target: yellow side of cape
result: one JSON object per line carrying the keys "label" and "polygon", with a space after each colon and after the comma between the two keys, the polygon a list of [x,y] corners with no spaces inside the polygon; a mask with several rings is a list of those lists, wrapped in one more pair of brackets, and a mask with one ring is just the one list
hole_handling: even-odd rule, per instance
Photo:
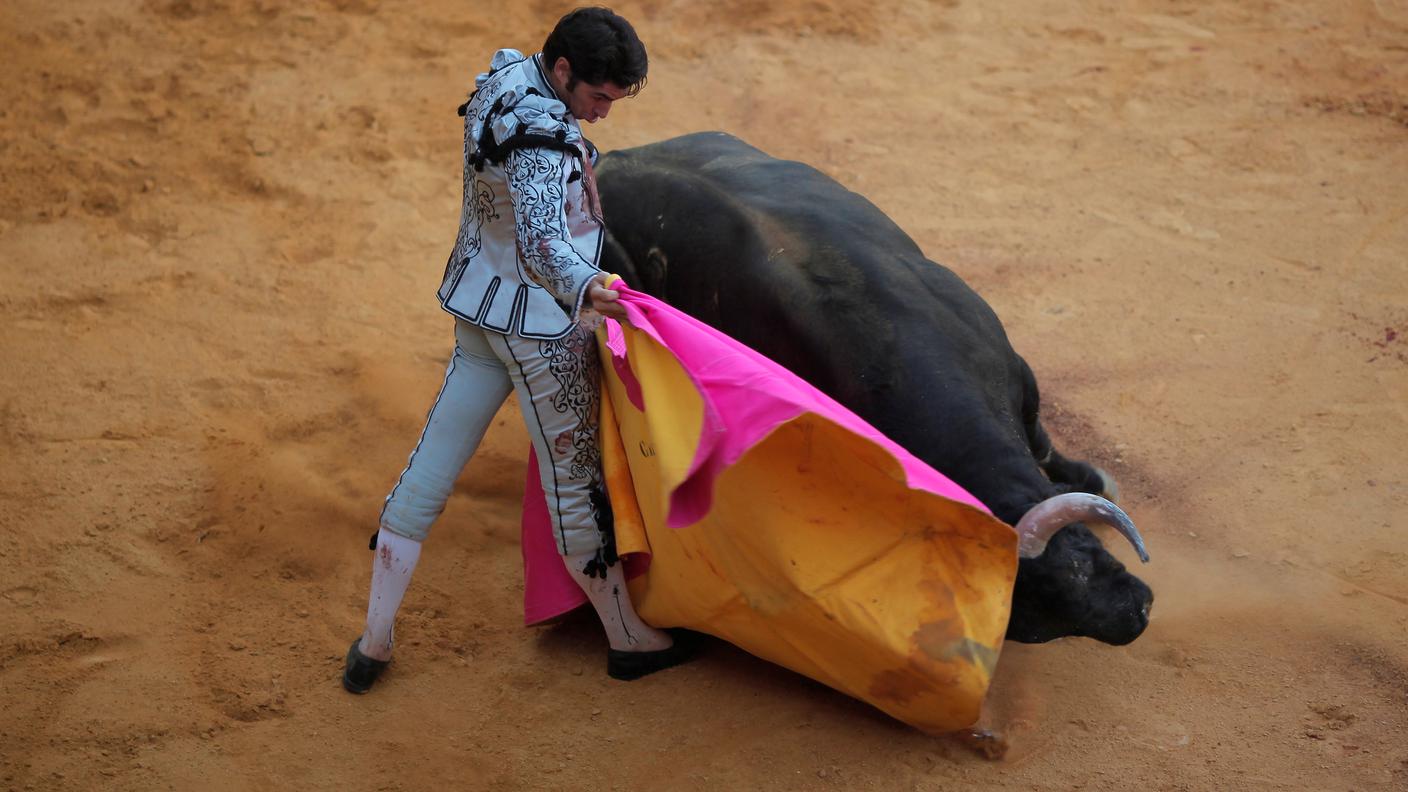
{"label": "yellow side of cape", "polygon": [[631,582],[631,595],[644,619],[657,626],[682,626],[711,634],[879,708],[894,717],[926,731],[943,732],[970,726],[977,718],[995,666],[1008,619],[1017,562],[1015,532],[989,514],[925,491],[908,489],[901,465],[884,449],[811,412],[783,424],[718,477],[712,509],[700,522],[677,530],[665,526],[669,493],[684,479],[695,452],[702,423],[703,399],[676,359],[647,335],[624,325],[629,362],[642,390],[646,412],[633,407],[615,371],[601,330],[603,465],[615,516],[618,551],[652,555],[649,571]]}

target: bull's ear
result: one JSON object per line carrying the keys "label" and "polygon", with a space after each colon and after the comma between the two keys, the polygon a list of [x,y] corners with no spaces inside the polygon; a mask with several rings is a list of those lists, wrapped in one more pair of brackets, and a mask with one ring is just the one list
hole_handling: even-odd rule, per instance
{"label": "bull's ear", "polygon": [[620,276],[629,286],[639,289],[643,286],[638,269],[622,244],[610,233],[609,229],[603,229],[603,243],[601,259],[598,263],[600,269]]}
{"label": "bull's ear", "polygon": [[663,298],[665,294],[665,286],[668,276],[668,262],[664,253],[657,247],[652,247],[647,253],[641,269],[643,289],[652,294]]}

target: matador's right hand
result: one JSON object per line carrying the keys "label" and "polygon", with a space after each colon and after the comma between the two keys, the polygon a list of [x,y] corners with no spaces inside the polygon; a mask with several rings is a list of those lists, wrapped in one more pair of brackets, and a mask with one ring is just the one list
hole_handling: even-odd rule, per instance
{"label": "matador's right hand", "polygon": [[619,291],[607,288],[607,284],[614,277],[608,273],[600,273],[592,278],[587,287],[588,291],[587,295],[591,308],[604,316],[621,321],[627,318],[625,308],[619,304]]}

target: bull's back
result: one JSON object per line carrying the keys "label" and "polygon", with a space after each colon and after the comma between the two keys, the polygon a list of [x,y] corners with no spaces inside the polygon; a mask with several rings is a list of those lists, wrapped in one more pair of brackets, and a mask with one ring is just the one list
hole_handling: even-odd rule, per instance
{"label": "bull's back", "polygon": [[840,247],[847,255],[846,260],[857,268],[870,268],[875,255],[923,259],[922,252],[909,236],[868,200],[805,163],[774,158],[728,134],[707,131],[609,154],[601,169],[604,194],[610,191],[614,180],[633,180],[652,175],[714,191],[700,208],[715,212],[741,213],[805,239]]}
{"label": "bull's back", "polygon": [[[806,164],[773,158],[723,133],[701,133],[606,155],[598,172],[607,226],[624,250],[638,286],[781,363],[858,414],[917,455],[950,475],[973,460],[974,449],[1026,446],[1020,430],[1021,364],[991,308],[951,271],[925,258],[913,240],[869,201]],[[977,414],[999,418],[966,436],[935,443],[934,424],[943,417]]]}

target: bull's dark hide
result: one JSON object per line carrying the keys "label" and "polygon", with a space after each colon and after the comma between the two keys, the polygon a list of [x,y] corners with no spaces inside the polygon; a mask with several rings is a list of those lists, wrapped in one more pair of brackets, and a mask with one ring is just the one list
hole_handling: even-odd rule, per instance
{"label": "bull's dark hide", "polygon": [[[872,203],[807,165],[773,158],[723,133],[701,133],[606,155],[596,171],[609,232],[602,267],[732,336],[797,373],[981,499],[1000,518],[1014,525],[1034,504],[1065,491],[1100,492],[1101,480],[1092,467],[1056,453],[1040,423],[1038,387],[1028,365],[1011,347],[1001,323],[988,304],[950,270],[925,258],[916,244]],[[1079,522],[1053,536],[1043,556],[1021,561],[1007,637],[1030,643],[1077,634],[1116,644],[1133,641],[1146,627],[1152,594]]]}

